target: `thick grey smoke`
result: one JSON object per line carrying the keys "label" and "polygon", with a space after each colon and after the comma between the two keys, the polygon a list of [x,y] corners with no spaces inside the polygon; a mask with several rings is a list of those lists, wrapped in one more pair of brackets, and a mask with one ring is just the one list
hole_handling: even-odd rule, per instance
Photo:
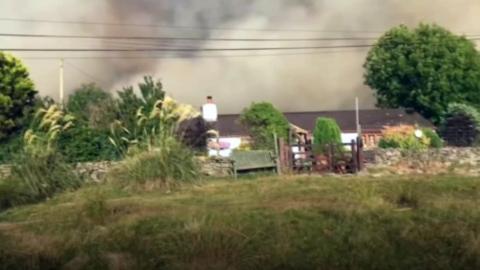
{"label": "thick grey smoke", "polygon": [[[157,35],[238,38],[288,38],[356,36],[377,36],[386,29],[399,24],[415,25],[421,22],[434,22],[449,28],[457,33],[480,34],[480,2],[476,0],[248,0],[103,0],[61,0],[3,0],[0,4],[0,17],[38,18],[55,20],[114,21],[136,24],[195,26],[197,29],[179,28],[118,27],[91,25],[62,25],[1,22],[0,29],[4,32],[78,34],[139,35]],[[216,57],[205,57],[206,53],[154,53],[146,55],[153,58],[166,57],[159,59],[135,59],[67,60],[71,64],[66,66],[67,88],[72,89],[81,82],[96,81],[107,89],[116,90],[125,85],[135,84],[146,73],[162,79],[168,92],[178,99],[199,106],[206,95],[214,95],[223,113],[238,112],[252,101],[269,100],[286,111],[350,109],[355,96],[360,96],[363,107],[373,107],[374,103],[371,90],[363,86],[362,67],[367,51],[363,49],[344,49],[320,51],[212,53]],[[168,46],[201,48],[222,47],[276,47],[357,44],[364,44],[372,41],[315,42],[269,42],[265,43],[239,42],[185,42],[157,43],[150,41],[121,42],[65,41],[58,43],[50,41],[18,42],[2,39],[2,43],[14,46],[71,46],[75,47],[98,46],[113,48]],[[27,60],[33,75],[42,93],[54,96],[58,87],[57,62],[49,60]],[[326,32],[246,31],[232,29],[318,29]],[[122,57],[136,57],[139,53],[124,53]],[[19,56],[40,56],[31,54],[19,54]]]}

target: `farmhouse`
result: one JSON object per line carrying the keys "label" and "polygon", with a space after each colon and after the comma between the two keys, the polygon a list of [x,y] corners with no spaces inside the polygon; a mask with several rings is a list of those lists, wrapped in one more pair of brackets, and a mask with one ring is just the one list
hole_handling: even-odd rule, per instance
{"label": "farmhouse", "polygon": [[[363,140],[366,147],[373,147],[377,145],[382,136],[382,129],[387,126],[410,125],[415,125],[421,127],[435,128],[432,124],[416,112],[409,112],[403,109],[375,109],[373,110],[360,110],[359,114]],[[349,111],[329,111],[307,112],[296,112],[284,113],[289,122],[296,127],[307,131],[311,137],[317,117],[327,117],[335,119],[341,128],[342,134],[342,141],[349,142],[357,137],[356,118],[355,110]],[[242,139],[248,139],[249,135],[247,129],[241,125],[239,119],[240,115],[234,114],[228,115],[219,115],[217,125],[222,141],[229,143],[234,148],[239,145]]]}

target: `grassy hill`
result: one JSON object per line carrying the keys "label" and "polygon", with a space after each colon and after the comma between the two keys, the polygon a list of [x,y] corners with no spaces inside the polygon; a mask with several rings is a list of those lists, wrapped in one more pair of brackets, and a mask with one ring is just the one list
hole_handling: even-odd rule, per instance
{"label": "grassy hill", "polygon": [[168,192],[126,191],[107,185],[86,187],[75,192],[63,194],[41,204],[12,209],[0,214],[0,269],[413,269],[480,269],[480,179],[450,176],[428,177],[414,177],[356,178],[318,177],[266,177],[261,179],[232,181],[228,180],[203,181],[195,185],[186,185]]}

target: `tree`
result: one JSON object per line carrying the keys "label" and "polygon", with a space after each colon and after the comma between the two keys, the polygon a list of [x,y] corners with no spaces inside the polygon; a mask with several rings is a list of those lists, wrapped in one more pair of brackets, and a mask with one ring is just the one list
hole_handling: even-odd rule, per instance
{"label": "tree", "polygon": [[93,83],[85,84],[75,90],[73,94],[70,96],[66,107],[68,112],[74,116],[81,124],[87,124],[90,128],[104,129],[108,129],[110,125],[116,117],[116,111],[114,101],[110,93],[105,91]]}
{"label": "tree", "polygon": [[152,111],[153,107],[159,100],[163,100],[165,98],[165,94],[162,83],[159,81],[154,81],[151,76],[144,77],[144,82],[139,84],[140,93],[141,95],[140,97],[135,94],[133,87],[127,87],[122,90],[117,92],[119,97],[118,103],[118,107],[119,119],[126,128],[133,131],[136,126],[136,116],[139,109],[143,107],[143,110],[148,112]]}
{"label": "tree", "polygon": [[258,149],[272,149],[274,146],[273,138],[275,132],[279,138],[287,138],[288,136],[290,126],[288,121],[283,114],[270,103],[264,102],[259,103],[254,103],[243,111],[240,120],[243,125],[247,127],[254,141],[254,147]]}
{"label": "tree", "polygon": [[375,91],[378,106],[390,108],[411,108],[427,118],[438,124],[449,103],[454,102],[468,103],[476,106],[480,105],[480,56],[475,47],[474,43],[463,37],[457,36],[445,29],[436,25],[423,24],[412,30],[403,25],[390,30],[380,39],[369,53],[365,65],[365,83]]}
{"label": "tree", "polygon": [[315,152],[319,153],[323,152],[326,145],[331,144],[335,144],[338,146],[341,142],[341,130],[337,123],[334,119],[328,118],[320,117],[316,120],[316,124],[313,133],[313,140],[314,144]]}
{"label": "tree", "polygon": [[35,102],[35,96],[37,92],[34,88],[34,82],[29,78],[29,74],[26,67],[17,59],[10,55],[6,54],[0,52],[0,141],[8,137],[14,132],[24,127],[26,119],[31,112]]}

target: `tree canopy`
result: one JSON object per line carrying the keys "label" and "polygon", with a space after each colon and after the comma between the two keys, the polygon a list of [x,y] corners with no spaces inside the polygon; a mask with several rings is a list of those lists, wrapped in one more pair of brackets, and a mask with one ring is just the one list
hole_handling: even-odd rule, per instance
{"label": "tree canopy", "polygon": [[72,95],[70,95],[66,108],[68,112],[74,116],[79,121],[91,127],[103,129],[108,129],[110,125],[114,120],[116,116],[116,111],[113,97],[108,93],[94,83],[85,84],[76,89]]}
{"label": "tree canopy", "polygon": [[410,108],[436,123],[439,123],[449,104],[453,102],[469,103],[476,106],[480,105],[480,56],[475,47],[474,43],[461,36],[455,35],[440,26],[422,24],[413,30],[403,25],[392,29],[380,38],[368,55],[365,65],[365,82],[375,91],[378,107],[400,108]]}
{"label": "tree canopy", "polygon": [[17,59],[10,55],[6,54],[0,52],[0,141],[8,137],[17,130],[23,127],[28,116],[35,103],[35,96],[37,92],[34,87],[34,83],[30,78],[27,68]]}
{"label": "tree canopy", "polygon": [[270,149],[274,148],[273,135],[275,132],[279,138],[287,138],[289,130],[289,123],[283,114],[270,103],[266,102],[259,103],[254,103],[243,111],[240,119],[243,125],[247,127],[254,141],[255,148],[262,149]]}

